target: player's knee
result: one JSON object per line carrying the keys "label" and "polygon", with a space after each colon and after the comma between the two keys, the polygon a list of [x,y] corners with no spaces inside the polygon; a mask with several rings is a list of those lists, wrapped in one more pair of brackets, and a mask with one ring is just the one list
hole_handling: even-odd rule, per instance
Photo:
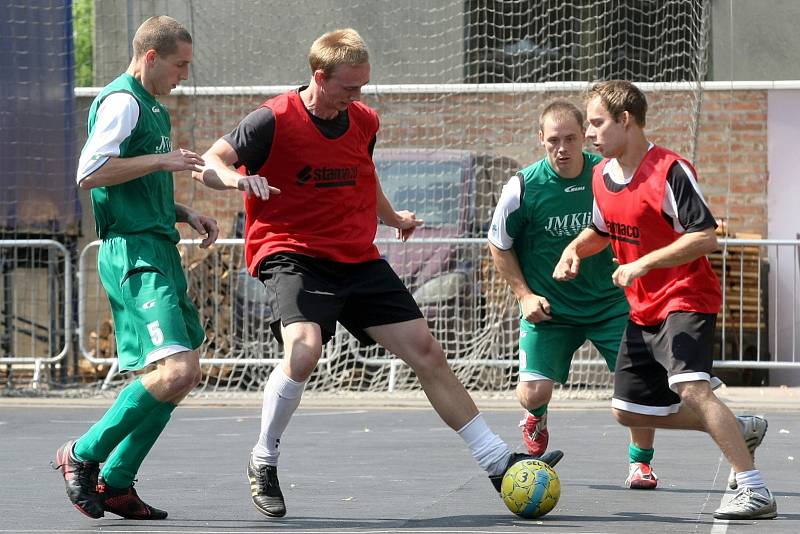
{"label": "player's knee", "polygon": [[180,362],[174,362],[170,365],[163,366],[159,373],[159,382],[161,382],[163,388],[171,394],[178,395],[188,393],[202,381],[202,373],[198,362],[182,361]]}
{"label": "player's knee", "polygon": [[710,396],[713,394],[708,382],[704,381],[693,381],[691,382],[679,383],[675,385],[675,389],[682,402],[689,407],[695,409],[701,406],[708,401]]}
{"label": "player's knee", "polygon": [[518,384],[517,389],[517,397],[520,403],[525,409],[532,410],[540,407],[551,401],[553,382],[542,380],[535,381],[523,381]]}
{"label": "player's knee", "polygon": [[413,361],[412,366],[416,374],[424,376],[433,373],[437,373],[448,366],[444,352],[441,346],[432,336],[428,335],[426,339],[422,340],[416,350],[417,356]]}
{"label": "player's knee", "polygon": [[638,426],[639,418],[637,414],[616,408],[612,408],[612,414],[615,419],[620,425],[628,427]]}

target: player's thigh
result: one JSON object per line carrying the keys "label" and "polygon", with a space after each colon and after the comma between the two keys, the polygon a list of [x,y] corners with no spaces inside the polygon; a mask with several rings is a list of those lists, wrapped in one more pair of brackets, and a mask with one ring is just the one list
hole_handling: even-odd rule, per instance
{"label": "player's thigh", "polygon": [[567,381],[574,352],[582,345],[585,339],[581,328],[570,325],[554,324],[546,321],[534,324],[523,320],[520,324],[519,351],[519,381],[527,381],[545,378],[561,383]]}
{"label": "player's thigh", "polygon": [[667,371],[658,360],[653,344],[657,328],[644,327],[628,321],[621,343],[614,374],[614,388],[612,407],[626,411],[646,415],[656,415],[665,416],[676,412],[680,405],[680,399],[676,393],[669,388]]}
{"label": "player's thigh", "polygon": [[620,343],[628,323],[628,313],[607,318],[606,320],[595,323],[584,328],[585,335],[592,343],[605,360],[610,371],[614,371],[620,347]]}
{"label": "player's thigh", "polygon": [[711,382],[712,388],[716,386],[715,379],[712,375],[713,356],[712,351],[716,320],[716,315],[691,312],[673,312],[668,315],[654,342],[659,350],[661,363],[667,370],[670,386],[674,389],[675,384],[682,382],[689,382],[701,380]]}
{"label": "player's thigh", "polygon": [[341,294],[343,285],[340,278],[330,271],[329,263],[300,255],[278,254],[265,260],[261,268],[260,277],[264,284],[268,302],[272,308],[273,320],[270,326],[277,339],[282,343],[283,339],[282,327],[298,323],[314,323],[319,325],[323,344],[335,334],[336,324],[345,301]]}
{"label": "player's thigh", "polygon": [[443,353],[438,343],[433,337],[424,319],[418,318],[411,320],[368,327],[363,331],[372,340],[385,348],[415,369],[424,364],[430,364],[443,357]]}
{"label": "player's thigh", "polygon": [[186,282],[180,264],[180,258],[172,243],[139,239],[121,240],[117,239],[101,252],[98,264],[100,277],[111,304],[114,321],[120,369],[124,371],[141,368],[161,358],[183,351],[197,348],[203,341],[204,335],[195,310],[186,297]]}
{"label": "player's thigh", "polygon": [[[379,329],[380,333],[406,330],[414,334],[413,343],[427,345],[432,337],[417,304],[406,287],[384,259],[362,264],[353,271],[349,279],[345,302],[339,321],[361,342],[368,345],[377,341],[383,345],[381,341],[373,338],[369,333],[377,327],[389,327]],[[405,326],[395,328],[392,326],[401,324]]]}

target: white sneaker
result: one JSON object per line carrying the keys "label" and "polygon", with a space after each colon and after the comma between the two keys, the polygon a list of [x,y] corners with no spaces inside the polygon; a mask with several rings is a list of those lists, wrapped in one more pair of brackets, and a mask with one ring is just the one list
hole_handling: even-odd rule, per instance
{"label": "white sneaker", "polygon": [[[758,416],[747,415],[745,416],[735,416],[740,425],[744,439],[752,458],[754,458],[755,449],[762,443],[768,428],[768,423],[766,419]],[[735,470],[731,468],[728,481],[728,487],[734,490],[738,488],[735,476]]]}
{"label": "white sneaker", "polygon": [[652,470],[650,465],[646,463],[637,462],[629,464],[629,473],[628,477],[625,481],[625,485],[632,489],[654,489],[657,485],[658,478]]}
{"label": "white sneaker", "polygon": [[765,488],[767,496],[762,495],[760,492],[749,488],[743,488],[736,493],[733,498],[714,512],[713,517],[717,519],[771,519],[777,517],[777,507],[776,502],[772,494]]}

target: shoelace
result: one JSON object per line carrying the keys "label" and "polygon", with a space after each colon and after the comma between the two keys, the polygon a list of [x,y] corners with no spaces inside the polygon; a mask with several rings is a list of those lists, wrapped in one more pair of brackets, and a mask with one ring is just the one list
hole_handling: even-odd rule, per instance
{"label": "shoelace", "polygon": [[267,491],[271,485],[270,478],[267,473],[268,467],[267,465],[260,467],[255,467],[256,473],[257,473],[256,480],[258,484],[260,493],[267,493]]}
{"label": "shoelace", "polygon": [[98,484],[99,469],[97,469],[88,462],[78,462],[74,472],[80,486],[86,488],[90,491],[95,491]]}

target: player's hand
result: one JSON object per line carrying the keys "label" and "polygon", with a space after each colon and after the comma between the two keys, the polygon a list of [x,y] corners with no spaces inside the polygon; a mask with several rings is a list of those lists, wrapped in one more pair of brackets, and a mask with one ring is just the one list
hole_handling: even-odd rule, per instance
{"label": "player's hand", "polygon": [[520,306],[522,315],[525,320],[531,323],[537,323],[543,321],[549,320],[553,317],[550,316],[550,304],[546,298],[535,294],[531,294],[524,297],[520,302]]}
{"label": "player's hand", "polygon": [[407,241],[411,236],[417,227],[423,225],[424,221],[420,219],[416,219],[415,213],[407,210],[404,210],[396,212],[397,219],[396,230],[396,238],[403,242]]}
{"label": "player's hand", "polygon": [[269,185],[267,179],[258,175],[251,175],[240,178],[237,184],[237,189],[246,193],[248,198],[254,196],[259,199],[263,200],[267,200],[271,194],[280,194],[281,190],[275,187]]}
{"label": "player's hand", "polygon": [[193,212],[188,215],[187,223],[195,229],[200,234],[204,236],[199,248],[207,248],[216,241],[219,235],[219,229],[216,220],[210,217]]}
{"label": "player's hand", "polygon": [[[619,265],[612,275],[612,280],[615,285],[622,288],[630,286],[635,279],[645,275],[650,270],[635,261],[630,263]],[[618,260],[614,259],[614,262],[618,264]]]}
{"label": "player's hand", "polygon": [[165,154],[161,154],[162,170],[173,172],[182,171],[187,171],[202,172],[201,168],[205,163],[201,156],[191,151],[183,149],[177,149]]}
{"label": "player's hand", "polygon": [[553,272],[553,278],[558,281],[567,281],[575,279],[578,275],[581,261],[579,256],[569,249],[565,249]]}

